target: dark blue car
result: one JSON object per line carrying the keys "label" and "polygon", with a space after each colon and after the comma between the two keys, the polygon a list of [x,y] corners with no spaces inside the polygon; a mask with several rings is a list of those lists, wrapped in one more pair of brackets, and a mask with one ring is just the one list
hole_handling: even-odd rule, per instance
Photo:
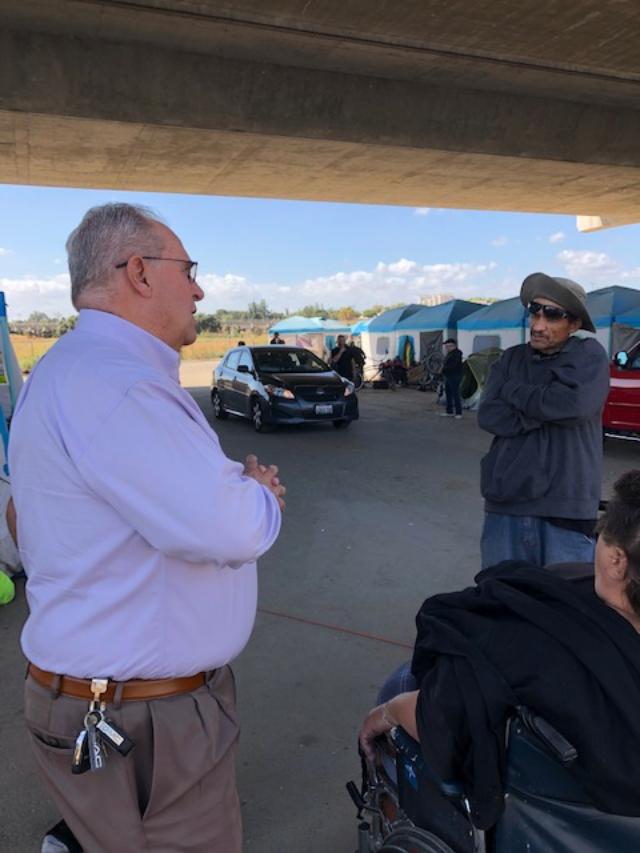
{"label": "dark blue car", "polygon": [[308,349],[281,345],[264,346],[239,346],[228,351],[215,369],[211,389],[211,399],[216,418],[225,418],[231,413],[251,420],[257,432],[270,425],[330,422],[337,428],[347,426],[358,417],[358,403],[353,383],[342,377]]}

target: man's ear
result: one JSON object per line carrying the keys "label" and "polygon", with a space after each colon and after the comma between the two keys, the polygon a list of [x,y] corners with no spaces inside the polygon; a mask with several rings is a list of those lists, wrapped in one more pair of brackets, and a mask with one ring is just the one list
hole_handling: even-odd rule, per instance
{"label": "man's ear", "polygon": [[570,326],[570,333],[572,334],[579,330],[582,326],[582,320],[579,318],[574,319],[576,320],[571,321]]}
{"label": "man's ear", "polygon": [[628,559],[624,550],[616,545],[612,545],[608,552],[607,567],[607,571],[611,579],[621,583],[626,579],[628,572]]}
{"label": "man's ear", "polygon": [[142,258],[137,256],[132,256],[129,260],[125,269],[126,274],[129,285],[139,296],[149,299],[152,295],[152,287],[148,282],[146,276],[145,264]]}

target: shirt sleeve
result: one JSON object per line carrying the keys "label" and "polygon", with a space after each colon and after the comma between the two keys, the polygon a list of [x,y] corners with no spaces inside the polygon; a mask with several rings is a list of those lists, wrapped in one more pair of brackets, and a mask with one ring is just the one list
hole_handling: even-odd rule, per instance
{"label": "shirt sleeve", "polygon": [[551,368],[551,379],[539,384],[527,384],[515,379],[506,379],[500,390],[500,399],[511,406],[524,416],[544,422],[567,425],[594,417],[602,410],[609,391],[609,373],[607,355],[599,344],[586,341],[581,346],[568,353]]}
{"label": "shirt sleeve", "polygon": [[508,438],[525,434],[541,427],[543,423],[538,419],[528,416],[512,405],[501,396],[501,390],[506,381],[507,372],[503,355],[491,368],[488,379],[483,390],[478,410],[478,424],[484,430],[496,436]]}
{"label": "shirt sleeve", "polygon": [[227,458],[221,450],[217,437],[205,421],[195,416],[181,396],[184,392],[147,380],[130,388],[75,460],[80,473],[92,490],[115,509],[152,547],[165,554],[194,562],[210,563],[237,568],[258,558],[272,546],[280,530],[281,514],[277,500],[268,489],[243,473],[243,466]]}

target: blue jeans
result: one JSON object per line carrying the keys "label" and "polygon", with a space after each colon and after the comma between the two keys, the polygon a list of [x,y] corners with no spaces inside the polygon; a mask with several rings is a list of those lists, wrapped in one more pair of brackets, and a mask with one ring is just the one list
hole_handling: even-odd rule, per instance
{"label": "blue jeans", "polygon": [[455,414],[460,415],[462,411],[460,392],[460,388],[461,376],[453,376],[445,378],[444,382],[446,401],[446,412],[452,415],[455,407]]}
{"label": "blue jeans", "polygon": [[563,562],[592,562],[595,555],[595,540],[579,532],[558,527],[543,519],[534,517],[509,515],[490,512],[485,514],[485,518],[481,541],[482,568],[486,568],[505,560],[523,560],[540,567]]}

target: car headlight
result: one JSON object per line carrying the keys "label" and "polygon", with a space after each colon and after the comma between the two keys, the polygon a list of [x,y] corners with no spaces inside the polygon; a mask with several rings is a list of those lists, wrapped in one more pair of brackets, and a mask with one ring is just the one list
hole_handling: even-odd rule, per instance
{"label": "car headlight", "polygon": [[280,397],[288,399],[295,399],[295,396],[292,391],[278,386],[270,385],[270,384],[264,386],[268,394],[272,396]]}
{"label": "car headlight", "polygon": [[346,381],[345,384],[344,391],[344,395],[345,397],[349,396],[354,393],[355,389],[355,387],[353,383],[349,381]]}

